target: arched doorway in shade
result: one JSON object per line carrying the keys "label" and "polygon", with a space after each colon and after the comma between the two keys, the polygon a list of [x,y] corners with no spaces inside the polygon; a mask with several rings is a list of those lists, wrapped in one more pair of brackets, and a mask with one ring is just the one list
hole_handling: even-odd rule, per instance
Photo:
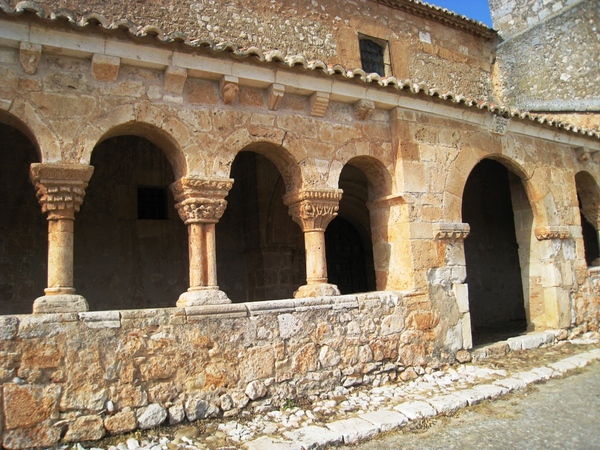
{"label": "arched doorway in shade", "polygon": [[345,294],[374,291],[376,287],[370,223],[370,214],[366,204],[368,199],[368,181],[361,169],[347,163],[340,175],[339,186],[344,192],[340,202],[338,215],[328,226],[325,233],[327,266],[329,282],[338,286],[341,294]]}
{"label": "arched doorway in shade", "polygon": [[[465,242],[465,253],[469,291],[469,302],[473,341],[474,345],[498,341],[527,330],[527,324],[521,264],[516,226],[516,207],[520,216],[531,217],[531,209],[521,180],[501,163],[490,159],[484,159],[475,166],[468,178],[463,195],[462,213],[463,221],[470,225],[471,231]],[[530,225],[522,234],[530,233]],[[522,255],[528,252],[523,248]]]}
{"label": "arched doorway in shade", "polygon": [[575,178],[578,202],[579,206],[585,257],[588,266],[600,266],[600,252],[598,226],[600,221],[600,189],[592,175],[583,171],[576,174]]}
{"label": "arched doorway in shade", "polygon": [[174,307],[180,294],[188,289],[189,265],[187,228],[175,209],[173,196],[168,186],[175,181],[172,167],[163,150],[148,139],[134,135],[126,134],[108,138],[97,144],[92,153],[91,164],[94,168],[80,212],[75,215],[75,262],[74,273],[76,289],[87,299],[91,310],[109,310]]}
{"label": "arched doorway in shade", "polygon": [[217,244],[217,268],[219,276],[219,286],[234,303],[291,298],[295,290],[306,281],[304,243],[302,230],[292,219],[283,201],[286,188],[283,176],[278,168],[269,157],[274,147],[271,143],[259,143],[246,150],[239,152],[232,163],[230,177],[234,179],[234,184],[227,197],[227,207],[216,228]]}

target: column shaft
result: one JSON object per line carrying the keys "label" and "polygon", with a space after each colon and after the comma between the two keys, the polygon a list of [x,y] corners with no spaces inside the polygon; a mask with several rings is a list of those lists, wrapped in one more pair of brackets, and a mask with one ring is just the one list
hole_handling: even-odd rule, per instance
{"label": "column shaft", "polygon": [[73,286],[73,261],[74,221],[71,219],[52,219],[48,221],[48,276],[47,287],[44,292],[48,295],[67,294],[74,294],[75,290]]}

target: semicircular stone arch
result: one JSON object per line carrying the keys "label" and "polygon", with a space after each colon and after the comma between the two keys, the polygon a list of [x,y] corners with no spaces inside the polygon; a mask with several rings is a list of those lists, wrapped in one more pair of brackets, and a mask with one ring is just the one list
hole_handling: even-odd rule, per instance
{"label": "semicircular stone arch", "polygon": [[[252,152],[265,157],[275,166],[281,175],[284,181],[286,192],[291,192],[298,189],[302,186],[302,172],[299,161],[294,154],[284,147],[274,142],[262,139],[258,140],[250,140],[242,146],[237,146],[226,151],[219,152],[213,165],[213,171],[212,176],[222,177],[226,178],[230,177],[232,164],[237,156],[242,152]],[[242,140],[237,144],[242,144]]]}
{"label": "semicircular stone arch", "polygon": [[495,160],[504,166],[510,172],[521,180],[533,212],[536,226],[543,226],[554,225],[557,219],[556,208],[554,198],[541,174],[537,174],[533,164],[523,164],[504,154],[487,152],[476,148],[468,147],[462,150],[457,160],[450,168],[444,193],[444,206],[443,217],[450,222],[461,222],[462,201],[467,181],[473,170],[479,163],[485,159]]}
{"label": "semicircular stone arch", "polygon": [[87,162],[91,161],[94,149],[105,141],[109,139],[121,136],[134,136],[148,140],[163,152],[171,166],[175,179],[179,179],[187,174],[187,163],[186,158],[177,140],[170,134],[166,131],[151,124],[140,122],[129,122],[114,126],[108,130],[98,139],[93,148],[85,153],[84,158]]}

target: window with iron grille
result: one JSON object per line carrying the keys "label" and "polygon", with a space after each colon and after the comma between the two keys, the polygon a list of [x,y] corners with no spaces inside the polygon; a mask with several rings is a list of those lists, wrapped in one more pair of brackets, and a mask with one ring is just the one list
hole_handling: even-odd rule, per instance
{"label": "window with iron grille", "polygon": [[382,40],[365,36],[359,36],[359,45],[362,67],[363,70],[367,73],[376,73],[382,76],[387,76],[391,75],[387,45],[387,42]]}
{"label": "window with iron grille", "polygon": [[165,187],[146,187],[138,186],[137,196],[138,204],[138,219],[145,220],[161,220],[168,219],[167,204],[167,191]]}

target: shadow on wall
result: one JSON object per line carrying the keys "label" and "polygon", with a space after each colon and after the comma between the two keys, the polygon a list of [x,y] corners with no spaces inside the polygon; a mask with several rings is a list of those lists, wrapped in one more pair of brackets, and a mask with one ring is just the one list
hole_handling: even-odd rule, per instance
{"label": "shadow on wall", "polygon": [[39,162],[34,147],[27,137],[15,128],[8,125],[0,124],[0,212],[0,286],[0,314],[31,314],[34,299],[43,295],[46,284],[47,262],[47,222],[36,197],[35,190],[29,179],[29,169],[32,162]]}
{"label": "shadow on wall", "polygon": [[[509,172],[502,164],[493,160],[484,159],[473,170],[469,176],[464,190],[462,211],[463,221],[470,225],[471,231],[465,242],[465,254],[467,269],[467,281],[469,288],[469,303],[474,345],[490,342],[526,331],[527,325],[524,304],[524,294],[519,249],[515,227],[515,216],[511,194],[511,186],[515,183],[509,183]],[[524,196],[524,189],[517,177],[513,175],[519,185]],[[516,187],[512,193],[513,197],[520,194]]]}
{"label": "shadow on wall", "polygon": [[119,136],[103,141],[93,151],[91,163],[94,167],[94,173],[86,190],[86,196],[75,221],[75,261],[74,274],[77,291],[87,299],[91,310],[108,310],[171,307],[175,306],[178,296],[188,288],[188,264],[187,229],[174,207],[174,201],[168,186],[175,180],[170,165],[162,150],[147,140],[134,136]]}

